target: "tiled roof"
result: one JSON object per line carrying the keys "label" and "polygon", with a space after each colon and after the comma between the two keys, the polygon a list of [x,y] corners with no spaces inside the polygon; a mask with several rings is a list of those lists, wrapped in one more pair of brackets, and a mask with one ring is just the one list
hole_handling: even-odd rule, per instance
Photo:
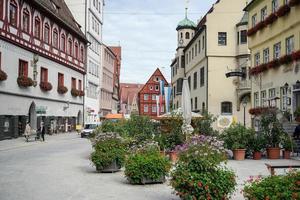
{"label": "tiled roof", "polygon": [[82,39],[87,42],[87,40],[83,32],[81,31],[80,26],[76,21],[73,16],[71,12],[68,7],[64,1],[65,0],[31,0],[30,3],[34,3],[39,6],[47,12],[54,18],[58,21],[64,24]]}
{"label": "tiled roof", "polygon": [[138,93],[144,85],[142,84],[123,83],[120,84],[121,96],[121,102],[123,103],[132,104],[132,102],[135,96],[137,97],[138,95]]}

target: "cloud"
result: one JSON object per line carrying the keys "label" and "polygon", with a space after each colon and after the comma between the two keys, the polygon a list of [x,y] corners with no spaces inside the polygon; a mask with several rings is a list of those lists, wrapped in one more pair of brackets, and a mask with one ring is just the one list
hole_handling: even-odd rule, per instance
{"label": "cloud", "polygon": [[[108,0],[104,9],[104,19],[103,36],[104,42],[108,45],[116,45],[120,42],[122,49],[121,82],[130,82],[145,83],[158,66],[160,67],[167,79],[170,81],[170,67],[171,61],[174,57],[177,45],[177,36],[176,27],[179,21],[184,18],[185,0]],[[200,17],[204,15],[214,2],[213,0],[190,0],[189,18],[196,22]]]}

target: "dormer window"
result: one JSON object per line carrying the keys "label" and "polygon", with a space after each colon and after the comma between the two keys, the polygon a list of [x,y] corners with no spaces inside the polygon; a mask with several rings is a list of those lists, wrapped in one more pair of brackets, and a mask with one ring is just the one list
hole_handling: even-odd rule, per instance
{"label": "dormer window", "polygon": [[60,47],[61,51],[65,51],[64,52],[66,51],[65,45],[66,47],[66,41],[65,36],[63,33],[61,36],[61,49]]}
{"label": "dormer window", "polygon": [[50,42],[50,27],[48,23],[45,23],[44,30],[44,42],[49,44]]}
{"label": "dormer window", "polygon": [[53,46],[56,48],[58,48],[58,32],[56,28],[54,28],[53,33]]}
{"label": "dormer window", "polygon": [[69,55],[72,55],[72,41],[71,37],[68,41],[68,51]]}
{"label": "dormer window", "polygon": [[38,38],[40,38],[40,27],[41,29],[40,22],[41,24],[39,17],[35,17],[35,21],[34,24],[35,22],[34,28],[35,28],[34,32],[34,36]]}
{"label": "dormer window", "polygon": [[23,11],[23,31],[27,33],[29,33],[30,19],[29,11],[28,11],[26,7]]}
{"label": "dormer window", "polygon": [[11,25],[13,26],[17,26],[17,18],[18,14],[17,16],[18,10],[17,3],[13,0],[10,1],[9,10],[9,20]]}

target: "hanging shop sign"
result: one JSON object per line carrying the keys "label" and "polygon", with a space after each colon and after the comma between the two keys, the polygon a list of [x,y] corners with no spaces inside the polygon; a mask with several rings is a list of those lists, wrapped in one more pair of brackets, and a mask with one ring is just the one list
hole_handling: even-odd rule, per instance
{"label": "hanging shop sign", "polygon": [[246,74],[244,72],[238,71],[231,71],[233,72],[229,72],[225,74],[227,78],[232,77],[246,77]]}

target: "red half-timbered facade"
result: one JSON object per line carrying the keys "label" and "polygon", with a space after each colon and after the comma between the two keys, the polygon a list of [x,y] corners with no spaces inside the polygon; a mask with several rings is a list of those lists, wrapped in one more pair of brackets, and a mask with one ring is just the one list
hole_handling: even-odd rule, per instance
{"label": "red half-timbered facade", "polygon": [[164,98],[161,98],[160,103],[158,108],[157,105],[156,97],[160,95],[160,80],[164,80],[164,86],[168,87],[168,83],[167,81],[158,67],[143,87],[138,94],[139,114],[142,115],[146,115],[152,117],[156,117],[157,115],[157,109],[159,109],[159,115],[161,115],[165,113],[165,102]]}

